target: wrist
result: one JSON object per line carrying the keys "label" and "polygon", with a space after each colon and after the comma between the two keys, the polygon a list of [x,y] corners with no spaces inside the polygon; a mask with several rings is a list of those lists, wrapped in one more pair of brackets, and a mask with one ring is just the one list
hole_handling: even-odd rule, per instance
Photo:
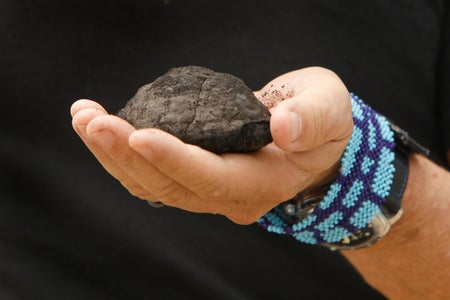
{"label": "wrist", "polygon": [[339,174],[341,166],[341,161],[339,160],[332,166],[326,170],[318,174],[314,175],[310,182],[305,189],[298,193],[300,194],[313,194],[326,192],[330,185],[335,181]]}
{"label": "wrist", "polygon": [[356,251],[343,251],[342,253],[362,275],[368,283],[391,299],[419,299],[430,298],[443,299],[448,293],[448,283],[450,271],[450,265],[448,251],[450,244],[447,238],[450,226],[450,219],[448,215],[450,211],[450,184],[450,173],[432,162],[423,156],[410,153],[409,157],[410,172],[402,203],[404,212],[402,217],[392,228],[388,235],[373,246]]}
{"label": "wrist", "polygon": [[[391,234],[385,240],[384,244],[396,241],[397,243],[412,242],[417,238],[421,240],[418,236],[422,235],[421,232],[431,224],[435,224],[436,214],[444,214],[448,216],[449,201],[437,201],[442,193],[449,195],[450,191],[448,184],[448,172],[436,165],[425,157],[417,154],[410,154],[408,157],[410,166],[409,179],[404,194],[402,204],[404,212],[403,216],[393,229]],[[424,180],[424,174],[430,174],[426,176],[428,180]]]}
{"label": "wrist", "polygon": [[[358,97],[351,94],[353,120],[355,125],[351,139],[342,157],[338,175],[332,184],[325,188],[319,185],[319,189],[313,190],[308,189],[298,194],[295,198],[283,203],[260,219],[258,223],[267,230],[278,233],[292,235],[298,240],[306,243],[323,245],[335,250],[363,248],[371,245],[386,235],[390,228],[402,215],[401,201],[408,178],[408,161],[406,153],[419,150],[425,154],[429,151],[409,137],[408,133],[386,119],[361,101]],[[328,182],[331,171],[318,182]]]}

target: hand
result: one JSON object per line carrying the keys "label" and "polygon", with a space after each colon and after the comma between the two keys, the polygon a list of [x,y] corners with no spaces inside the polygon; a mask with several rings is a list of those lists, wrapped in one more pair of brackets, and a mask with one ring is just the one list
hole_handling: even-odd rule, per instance
{"label": "hand", "polygon": [[89,100],[79,100],[72,105],[73,127],[86,145],[108,172],[122,183],[132,195],[145,200],[160,201],[167,205],[194,212],[204,212],[222,214],[238,224],[250,224],[280,203],[295,196],[301,190],[318,185],[334,170],[350,138],[353,126],[349,93],[339,78],[332,72],[325,69],[314,67],[287,73],[275,79],[254,95],[271,108],[271,131],[274,141],[253,154],[228,154],[217,155],[192,145],[186,144],[168,133],[155,129],[136,130],[130,124],[116,116],[110,115],[98,104]]}

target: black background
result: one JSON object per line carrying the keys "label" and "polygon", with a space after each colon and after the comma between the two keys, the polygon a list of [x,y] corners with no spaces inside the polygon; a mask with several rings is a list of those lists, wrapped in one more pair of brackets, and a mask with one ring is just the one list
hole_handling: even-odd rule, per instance
{"label": "black background", "polygon": [[0,8],[0,299],[289,299],[294,297],[304,299],[377,299],[382,297],[367,286],[352,268],[340,255],[321,248],[303,245],[289,238],[265,233],[256,226],[238,226],[219,216],[193,214],[170,208],[154,209],[132,197],[102,169],[72,130],[69,111],[71,103],[80,97],[97,100],[111,112],[116,112],[134,94],[138,87],[153,80],[173,66],[200,65],[239,76],[253,89],[258,89],[273,78],[285,72],[308,66],[319,65],[334,70],[352,91],[407,130],[443,160],[444,148],[449,145],[450,117],[448,8],[443,1],[358,1],[354,0],[264,1],[196,1],[179,0],[59,1],[1,0]]}

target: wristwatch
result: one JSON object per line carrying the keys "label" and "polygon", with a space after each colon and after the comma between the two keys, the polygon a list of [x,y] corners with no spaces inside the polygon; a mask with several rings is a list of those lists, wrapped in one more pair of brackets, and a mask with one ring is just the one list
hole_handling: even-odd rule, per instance
{"label": "wristwatch", "polygon": [[[393,163],[395,170],[393,177],[393,182],[388,196],[387,196],[378,213],[376,213],[368,225],[345,237],[341,241],[330,243],[322,243],[321,245],[327,247],[332,250],[347,250],[367,247],[373,244],[388,233],[392,225],[400,219],[403,212],[401,202],[408,178],[409,171],[408,162],[408,153],[418,153],[429,157],[430,150],[422,146],[418,142],[411,138],[407,132],[390,121],[390,127],[394,133],[395,143],[394,154],[395,152],[395,159]],[[327,189],[319,189],[312,193],[300,193],[293,198],[283,203],[280,207],[281,215],[286,223],[293,224],[300,222],[313,212],[315,207],[319,205],[327,193]]]}

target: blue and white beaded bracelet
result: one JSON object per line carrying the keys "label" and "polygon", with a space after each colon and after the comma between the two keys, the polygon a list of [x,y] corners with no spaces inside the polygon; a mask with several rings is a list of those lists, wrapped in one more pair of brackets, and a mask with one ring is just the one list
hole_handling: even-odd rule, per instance
{"label": "blue and white beaded bracelet", "polygon": [[340,242],[359,230],[369,225],[374,216],[380,213],[380,207],[385,201],[390,192],[395,171],[394,162],[396,156],[394,150],[395,145],[394,134],[387,119],[372,109],[354,94],[350,94],[354,126],[353,133],[341,160],[341,166],[338,177],[331,185],[322,201],[307,216],[295,223],[286,222],[280,207],[276,207],[259,219],[257,223],[263,228],[270,232],[289,235],[302,242],[309,244],[330,244]]}

